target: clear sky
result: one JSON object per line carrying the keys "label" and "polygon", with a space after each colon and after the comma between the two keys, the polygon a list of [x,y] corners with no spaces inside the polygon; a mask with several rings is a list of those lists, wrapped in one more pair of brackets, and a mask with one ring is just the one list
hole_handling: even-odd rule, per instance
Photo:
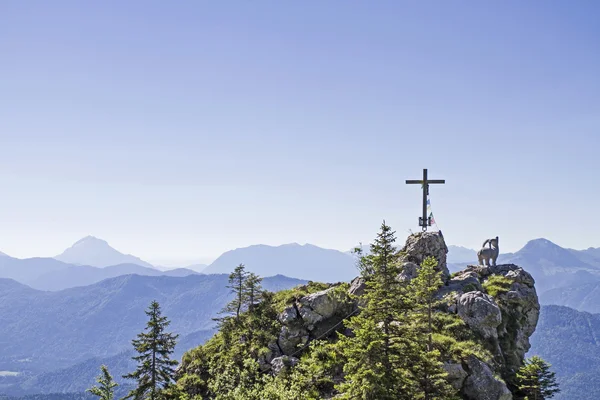
{"label": "clear sky", "polygon": [[600,247],[598,200],[600,196],[600,2],[590,1],[266,1],[0,1],[0,250],[17,257],[55,255],[88,233],[106,240],[117,249],[156,262],[216,257],[225,250],[255,244],[309,243],[342,250],[371,241],[384,217],[403,241],[409,229],[418,230],[420,188],[403,184],[405,179],[418,179],[426,166],[431,176],[448,182],[431,188],[433,211],[448,243],[477,248],[487,237],[501,236],[501,251],[515,251],[532,238],[544,237],[568,248]]}

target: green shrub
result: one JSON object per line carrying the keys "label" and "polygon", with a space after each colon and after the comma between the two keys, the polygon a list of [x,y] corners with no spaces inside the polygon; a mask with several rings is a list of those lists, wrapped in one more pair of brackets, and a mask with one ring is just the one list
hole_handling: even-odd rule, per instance
{"label": "green shrub", "polygon": [[506,277],[502,275],[491,275],[482,285],[485,292],[493,297],[495,297],[500,294],[508,292],[513,282],[511,279]]}

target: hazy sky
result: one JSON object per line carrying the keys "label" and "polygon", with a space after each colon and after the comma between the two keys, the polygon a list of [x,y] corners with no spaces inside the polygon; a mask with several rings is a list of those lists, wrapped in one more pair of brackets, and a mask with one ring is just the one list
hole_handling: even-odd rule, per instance
{"label": "hazy sky", "polygon": [[409,229],[418,230],[420,187],[404,185],[404,179],[418,179],[426,166],[432,178],[446,178],[447,185],[431,187],[433,211],[448,243],[476,248],[486,237],[501,236],[501,251],[515,251],[532,238],[545,237],[567,248],[599,247],[600,147],[600,3],[596,1],[325,1],[117,1],[0,1],[0,250],[17,257],[55,255],[86,234],[101,237],[120,250],[153,261],[190,260],[217,256],[225,250],[255,244],[309,243],[343,250],[372,239],[384,217],[403,241]]}

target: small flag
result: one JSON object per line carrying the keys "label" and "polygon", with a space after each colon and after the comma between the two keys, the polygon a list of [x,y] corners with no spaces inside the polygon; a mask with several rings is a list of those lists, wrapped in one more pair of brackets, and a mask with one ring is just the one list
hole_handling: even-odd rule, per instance
{"label": "small flag", "polygon": [[429,216],[431,223],[434,224],[436,223],[434,217],[433,218],[433,213],[431,212]]}

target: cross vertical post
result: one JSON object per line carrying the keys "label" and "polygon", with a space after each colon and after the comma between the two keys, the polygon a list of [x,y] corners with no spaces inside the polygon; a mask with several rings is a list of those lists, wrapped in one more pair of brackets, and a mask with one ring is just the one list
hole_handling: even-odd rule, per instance
{"label": "cross vertical post", "polygon": [[428,226],[431,226],[431,219],[427,215],[427,200],[429,193],[429,184],[445,184],[445,180],[428,180],[428,170],[423,168],[423,180],[406,180],[406,184],[421,184],[423,192],[423,215],[419,219],[419,226],[421,226],[423,231],[426,231]]}

